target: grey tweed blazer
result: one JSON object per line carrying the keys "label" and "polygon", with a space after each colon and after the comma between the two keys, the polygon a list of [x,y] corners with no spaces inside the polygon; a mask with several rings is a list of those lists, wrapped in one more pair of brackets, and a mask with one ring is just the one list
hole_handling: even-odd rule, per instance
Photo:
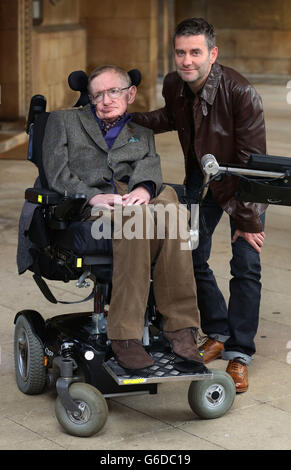
{"label": "grey tweed blazer", "polygon": [[107,145],[97,122],[88,104],[83,108],[53,111],[48,118],[43,144],[43,162],[46,175],[49,184],[49,188],[61,194],[67,193],[69,194],[82,193],[86,195],[88,200],[97,194],[114,192],[111,182],[113,177],[120,182],[125,176],[129,177],[128,188],[129,192],[137,185],[146,181],[151,181],[155,184],[156,192],[154,196],[158,195],[162,187],[162,176],[159,156],[157,155],[152,131],[134,123],[130,122],[125,125],[116,139],[110,150]]}

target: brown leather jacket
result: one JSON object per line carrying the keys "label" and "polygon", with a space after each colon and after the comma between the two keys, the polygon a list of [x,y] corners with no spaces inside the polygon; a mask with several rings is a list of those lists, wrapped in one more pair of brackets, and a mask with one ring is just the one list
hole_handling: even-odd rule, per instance
{"label": "brown leather jacket", "polygon": [[[250,154],[266,154],[266,138],[264,118],[261,99],[256,91],[245,78],[233,69],[214,63],[200,95],[198,105],[193,108],[186,85],[176,72],[169,73],[164,79],[163,90],[163,96],[165,100],[165,107],[151,112],[143,113],[133,113],[133,120],[141,125],[153,129],[155,133],[177,130],[185,159],[186,182],[192,166],[194,151],[199,163],[203,155],[208,153],[213,154],[219,163],[246,163]],[[234,217],[236,228],[246,232],[259,232],[263,229],[259,216],[265,209],[267,205],[238,201],[233,197],[238,184],[238,177],[227,176],[220,182],[212,182],[210,186],[214,197],[219,204],[226,212]],[[193,114],[195,124],[193,129]]]}

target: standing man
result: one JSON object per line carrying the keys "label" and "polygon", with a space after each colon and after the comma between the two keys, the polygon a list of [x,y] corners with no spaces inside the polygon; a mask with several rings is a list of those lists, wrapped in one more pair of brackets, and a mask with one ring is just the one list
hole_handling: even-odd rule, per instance
{"label": "standing man", "polygon": [[[201,158],[208,153],[213,154],[219,163],[246,163],[251,153],[266,154],[266,140],[264,119],[261,98],[247,80],[234,70],[216,63],[218,49],[216,45],[214,27],[201,18],[190,18],[181,22],[176,28],[173,40],[176,67],[177,71],[168,74],[165,78],[163,86],[164,108],[146,113],[134,113],[134,121],[157,132],[177,130],[185,159],[185,182],[189,197],[195,197],[202,184]],[[250,362],[255,351],[254,339],[258,325],[261,288],[260,277],[261,271],[259,255],[264,241],[263,227],[265,205],[237,201],[234,196],[238,183],[238,177],[228,176],[222,180],[210,182],[210,187],[201,207],[201,226],[204,232],[200,234],[199,247],[193,253],[193,261],[202,329],[209,337],[203,346],[205,363],[221,357],[229,361],[226,371],[232,376],[238,393],[248,390],[248,375],[247,366]],[[208,262],[211,250],[212,235],[224,211],[229,214],[233,257],[230,262],[231,272],[229,305],[227,307]]]}

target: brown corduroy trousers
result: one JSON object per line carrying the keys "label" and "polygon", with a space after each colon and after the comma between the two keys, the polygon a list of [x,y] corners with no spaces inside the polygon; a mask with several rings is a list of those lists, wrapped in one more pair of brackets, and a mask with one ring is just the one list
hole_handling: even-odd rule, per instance
{"label": "brown corduroy trousers", "polygon": [[[148,205],[143,204],[139,209],[143,221],[142,237],[129,239],[124,235],[126,226],[130,220],[130,215],[124,215],[123,206],[118,206],[114,210],[120,210],[119,227],[114,226],[113,245],[113,267],[112,292],[109,309],[107,325],[108,338],[118,340],[141,339],[143,335],[145,313],[148,299],[151,279],[151,270],[153,265],[153,286],[156,305],[163,318],[163,329],[168,332],[190,327],[200,328],[200,318],[198,308],[191,250],[181,250],[181,244],[185,242],[177,231],[177,236],[171,237],[169,227],[169,213],[165,213],[164,236],[159,239],[157,227],[157,212],[150,211]],[[170,207],[178,213],[181,208],[187,211],[179,204],[176,193],[173,188],[166,186],[158,196],[150,201],[150,206]],[[122,195],[127,193],[127,184],[116,182],[118,193]],[[146,232],[149,228],[150,222],[155,236],[149,237]]]}

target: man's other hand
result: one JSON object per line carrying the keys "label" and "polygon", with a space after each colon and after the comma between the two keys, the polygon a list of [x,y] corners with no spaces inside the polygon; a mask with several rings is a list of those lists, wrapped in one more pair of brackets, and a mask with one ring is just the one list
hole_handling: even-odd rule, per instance
{"label": "man's other hand", "polygon": [[149,192],[146,188],[142,186],[138,186],[133,190],[129,193],[122,196],[122,204],[126,206],[129,205],[135,205],[148,204],[151,196]]}
{"label": "man's other hand", "polygon": [[118,204],[122,205],[123,204],[122,200],[122,196],[118,194],[100,194],[93,196],[89,201],[89,205],[94,206],[98,206],[107,208],[113,211],[115,203],[116,204]]}
{"label": "man's other hand", "polygon": [[243,238],[259,253],[260,253],[264,242],[265,234],[264,232],[254,233],[244,232],[240,230],[237,229],[234,234],[233,238],[232,239],[232,243],[234,243],[237,239],[237,238],[241,236]]}

